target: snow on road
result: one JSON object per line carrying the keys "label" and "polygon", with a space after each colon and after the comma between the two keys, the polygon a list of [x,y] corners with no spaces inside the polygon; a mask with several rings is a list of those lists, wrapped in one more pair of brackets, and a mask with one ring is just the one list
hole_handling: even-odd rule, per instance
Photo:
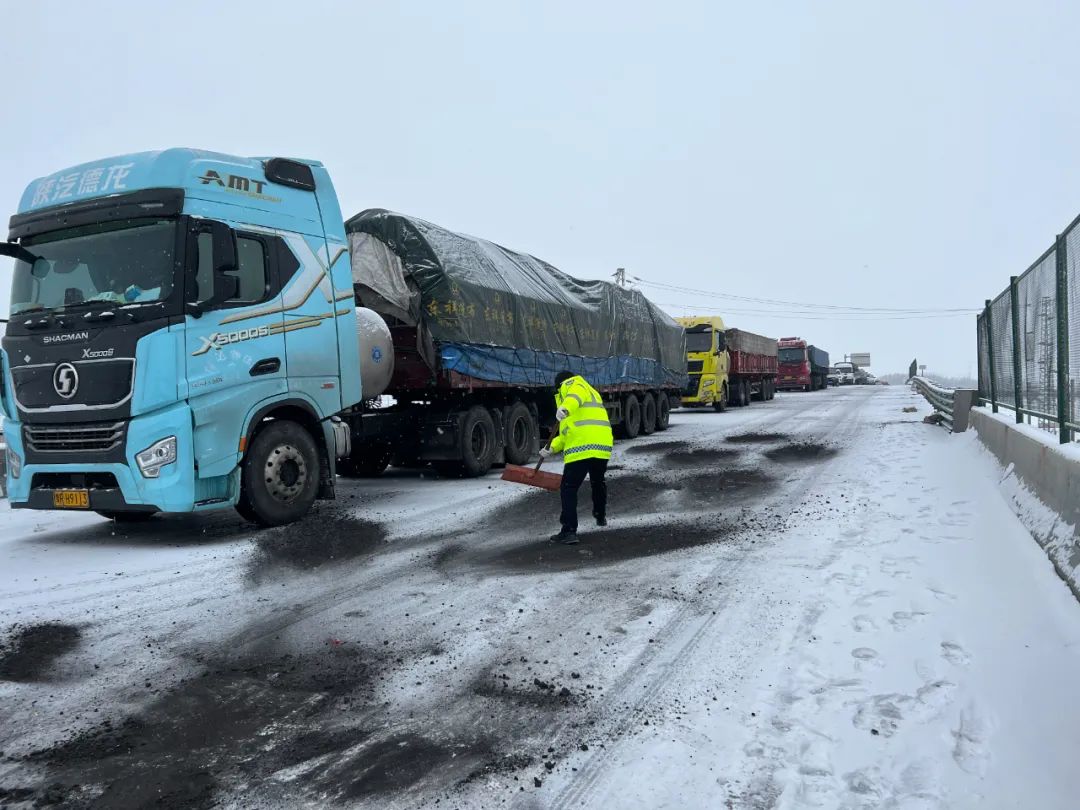
{"label": "snow on road", "polygon": [[579,547],[552,547],[543,541],[556,528],[557,498],[497,480],[443,481],[400,470],[376,481],[342,482],[339,500],[293,528],[255,533],[231,515],[163,519],[126,528],[86,515],[0,511],[0,803],[117,807],[465,806],[568,807],[1073,807],[1069,769],[1080,750],[1069,690],[1080,674],[1080,608],[997,491],[999,472],[971,435],[951,436],[901,409],[921,402],[905,389],[847,389],[785,396],[726,414],[676,412],[670,432],[619,447],[611,475],[611,526],[584,534]]}

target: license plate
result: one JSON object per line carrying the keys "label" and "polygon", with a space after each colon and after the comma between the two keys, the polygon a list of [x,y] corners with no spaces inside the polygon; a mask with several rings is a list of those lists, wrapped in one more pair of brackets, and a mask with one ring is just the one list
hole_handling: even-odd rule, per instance
{"label": "license plate", "polygon": [[54,508],[67,509],[89,509],[89,497],[88,490],[84,489],[75,489],[73,490],[58,490],[53,492],[53,502]]}

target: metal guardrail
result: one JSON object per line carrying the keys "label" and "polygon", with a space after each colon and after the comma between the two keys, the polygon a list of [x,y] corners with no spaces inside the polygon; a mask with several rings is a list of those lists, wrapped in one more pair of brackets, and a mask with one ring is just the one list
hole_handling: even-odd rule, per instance
{"label": "metal guardrail", "polygon": [[968,428],[971,408],[977,400],[978,392],[971,389],[950,389],[942,387],[930,380],[920,377],[914,377],[911,382],[914,388],[928,400],[938,414],[942,414],[942,423],[953,433],[964,432]]}

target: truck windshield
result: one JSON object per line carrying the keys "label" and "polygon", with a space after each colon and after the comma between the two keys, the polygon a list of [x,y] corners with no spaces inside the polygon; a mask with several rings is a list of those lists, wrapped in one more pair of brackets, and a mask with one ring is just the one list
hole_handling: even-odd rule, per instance
{"label": "truck windshield", "polygon": [[806,350],[801,348],[782,348],[778,350],[778,362],[783,363],[801,363],[806,361]]}
{"label": "truck windshield", "polygon": [[686,344],[687,352],[708,352],[712,351],[713,345],[713,333],[709,331],[707,332],[687,332],[686,337]]}
{"label": "truck windshield", "polygon": [[11,300],[11,313],[70,308],[101,302],[104,306],[147,303],[167,299],[173,291],[178,222],[174,220],[149,220],[141,219],[98,224],[65,230],[26,239],[21,244],[37,257],[33,263],[19,260],[15,262]]}

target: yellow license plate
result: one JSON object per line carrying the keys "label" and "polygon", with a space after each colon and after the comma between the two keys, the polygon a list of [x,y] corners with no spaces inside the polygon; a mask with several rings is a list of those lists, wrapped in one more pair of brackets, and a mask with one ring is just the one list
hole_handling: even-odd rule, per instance
{"label": "yellow license plate", "polygon": [[53,502],[54,508],[69,509],[89,509],[89,497],[88,490],[84,489],[76,489],[74,490],[58,490],[53,493]]}

